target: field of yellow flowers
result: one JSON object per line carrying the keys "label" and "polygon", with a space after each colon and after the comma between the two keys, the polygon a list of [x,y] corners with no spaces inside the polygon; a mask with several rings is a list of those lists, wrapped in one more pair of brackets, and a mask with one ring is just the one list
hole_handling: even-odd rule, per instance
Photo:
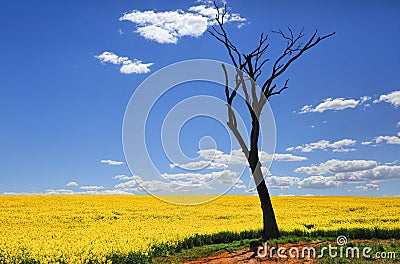
{"label": "field of yellow flowers", "polygon": [[[191,206],[175,205],[161,201],[151,196],[0,196],[0,263],[51,263],[55,262],[68,263],[104,263],[111,262],[107,256],[114,254],[126,254],[130,252],[146,252],[151,246],[166,242],[174,243],[195,234],[211,234],[223,231],[259,230],[262,226],[261,215],[258,198],[254,196],[224,196],[206,204]],[[389,229],[400,229],[400,198],[327,197],[272,197],[279,228],[284,231],[303,230],[333,230],[342,228]]]}

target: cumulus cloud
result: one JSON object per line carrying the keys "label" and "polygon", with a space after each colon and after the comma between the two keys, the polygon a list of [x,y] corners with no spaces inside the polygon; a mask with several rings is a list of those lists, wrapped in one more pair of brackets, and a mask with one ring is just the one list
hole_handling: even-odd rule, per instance
{"label": "cumulus cloud", "polygon": [[102,186],[96,186],[92,185],[94,186],[83,186],[79,187],[80,189],[88,191],[97,191],[105,188]]}
{"label": "cumulus cloud", "polygon": [[[120,21],[128,21],[134,23],[136,27],[136,32],[140,34],[143,38],[163,44],[170,43],[176,44],[181,37],[200,37],[207,31],[208,26],[216,24],[215,17],[217,10],[210,4],[204,4],[190,7],[187,11],[180,10],[157,12],[152,10],[146,11],[133,10],[119,18]],[[247,20],[236,13],[228,13],[225,16],[224,23],[234,22],[238,23],[240,27]]]}
{"label": "cumulus cloud", "polygon": [[[316,165],[297,168],[295,172],[308,174],[309,176],[303,178],[292,176],[277,176],[271,175],[267,168],[262,168],[266,184],[269,188],[285,190],[294,187],[305,189],[326,189],[335,188],[346,184],[365,183],[359,187],[355,187],[357,191],[368,190],[377,190],[375,186],[376,182],[388,180],[400,179],[400,166],[394,165],[378,165],[376,161],[372,160],[339,160],[333,159]],[[141,192],[145,190],[152,192],[164,192],[187,191],[198,189],[214,189],[213,183],[232,186],[238,189],[245,189],[245,192],[252,193],[256,192],[255,188],[246,187],[238,176],[239,173],[227,170],[204,173],[166,173],[161,176],[166,180],[145,180],[138,176],[133,176],[117,175],[115,178],[127,181],[115,185],[114,190],[124,192]],[[211,155],[212,151],[204,151],[207,153]],[[94,190],[94,188],[86,188],[89,190]]]}
{"label": "cumulus cloud", "polygon": [[61,189],[49,189],[47,190],[46,190],[44,194],[49,195],[71,195],[75,193],[71,190]]}
{"label": "cumulus cloud", "polygon": [[118,184],[114,186],[114,189],[123,191],[132,192],[142,192],[146,190],[152,192],[164,191],[166,192],[175,190],[174,189],[174,184],[170,182],[165,182],[157,180],[151,180],[147,181],[143,180],[140,176],[134,176],[134,179],[121,183]]}
{"label": "cumulus cloud", "polygon": [[66,184],[66,186],[71,187],[78,186],[78,183],[73,181],[69,182]]}
{"label": "cumulus cloud", "polygon": [[400,132],[398,132],[397,135],[390,136],[384,135],[386,136],[378,136],[373,139],[374,140],[369,141],[365,141],[360,144],[364,145],[371,145],[372,143],[376,143],[372,146],[376,147],[378,145],[385,143],[385,144],[394,145],[400,145]]}
{"label": "cumulus cloud", "polygon": [[374,141],[378,144],[380,144],[384,142],[387,144],[398,145],[400,144],[400,139],[399,134],[396,136],[379,136],[374,139]]}
{"label": "cumulus cloud", "polygon": [[242,181],[237,179],[236,173],[229,171],[224,171],[220,172],[214,172],[206,174],[194,173],[165,174],[161,176],[167,181],[155,180],[145,180],[139,176],[133,176],[133,179],[116,185],[115,184],[114,189],[132,192],[141,192],[145,191],[156,192],[163,192],[188,191],[196,189],[214,189],[210,185],[211,183],[228,184],[236,188],[243,188]]}
{"label": "cumulus cloud", "polygon": [[311,152],[315,150],[324,150],[331,149],[335,152],[344,152],[353,151],[356,149],[350,148],[344,148],[346,147],[353,146],[356,144],[356,140],[348,139],[343,139],[338,141],[330,143],[332,142],[325,140],[321,140],[317,142],[314,142],[294,147],[290,147],[285,150],[288,151],[292,151]]}
{"label": "cumulus cloud", "polygon": [[122,180],[120,181],[125,181],[133,179],[133,178],[132,176],[122,175],[117,175],[113,177],[115,178],[113,179]]}
{"label": "cumulus cloud", "polygon": [[371,169],[377,166],[377,162],[373,160],[342,160],[332,159],[318,165],[306,166],[300,167],[294,170],[298,173],[305,173],[311,175],[320,175],[329,173],[352,172]]}
{"label": "cumulus cloud", "polygon": [[396,179],[400,179],[400,166],[395,166],[382,165],[369,169],[360,171],[346,172],[337,173],[335,176],[339,181],[355,182],[372,181],[379,181]]}
{"label": "cumulus cloud", "polygon": [[178,163],[174,164],[170,164],[170,168],[174,168],[177,167],[189,170],[211,169],[223,169],[228,167],[226,164],[214,162],[212,161],[201,160],[199,161],[191,162],[184,164],[180,164]]}
{"label": "cumulus cloud", "polygon": [[357,186],[355,186],[355,189],[359,191],[368,191],[373,190],[378,191],[379,189],[379,185],[370,183],[369,184]]}
{"label": "cumulus cloud", "polygon": [[108,159],[109,160],[101,160],[100,162],[103,164],[107,164],[115,166],[119,166],[124,164],[124,162],[120,161],[116,161]]}
{"label": "cumulus cloud", "polygon": [[[113,189],[129,192],[141,192],[145,191],[154,192],[165,192],[163,193],[182,191],[188,191],[200,189],[206,190],[209,189],[215,189],[216,186],[223,185],[238,189],[242,189],[246,187],[241,179],[239,179],[238,173],[228,170],[224,170],[222,171],[217,171],[206,173],[165,173],[161,175],[162,180],[148,180],[144,179],[140,176],[135,175],[131,177],[126,181],[115,185]],[[118,177],[118,179],[128,179],[124,177]]]}
{"label": "cumulus cloud", "polygon": [[306,105],[302,107],[300,112],[298,113],[301,114],[313,112],[323,113],[324,111],[331,110],[337,110],[335,111],[343,110],[349,108],[354,108],[370,99],[370,97],[363,96],[358,100],[354,99],[334,98],[336,99],[330,98],[326,99],[315,107],[312,106],[314,105]]}
{"label": "cumulus cloud", "polygon": [[298,187],[300,188],[319,189],[327,189],[337,187],[341,185],[341,182],[338,182],[334,176],[311,176],[309,177],[304,179],[298,182]]}
{"label": "cumulus cloud", "polygon": [[146,73],[150,72],[150,71],[149,67],[153,65],[153,63],[142,63],[142,61],[136,59],[132,61],[127,57],[123,57],[119,56],[112,52],[110,52],[106,51],[101,54],[94,57],[98,59],[103,63],[109,63],[117,65],[121,65],[120,70],[121,73],[126,74],[134,74],[132,73],[139,74]]}
{"label": "cumulus cloud", "polygon": [[300,178],[296,177],[288,176],[269,176],[265,178],[266,186],[267,184],[268,188],[275,189],[287,189],[296,184],[300,181]]}
{"label": "cumulus cloud", "polygon": [[133,193],[123,191],[121,190],[114,189],[110,190],[94,191],[84,191],[76,192],[71,190],[61,189],[48,189],[43,192],[30,192],[32,193],[24,192],[5,192],[1,194],[4,195],[130,195]]}
{"label": "cumulus cloud", "polygon": [[360,99],[360,104],[364,103],[372,99],[370,96],[362,96]]}
{"label": "cumulus cloud", "polygon": [[[200,160],[186,163],[176,163],[170,164],[170,168],[180,168],[188,170],[215,169],[226,169],[230,165],[247,165],[248,163],[242,151],[238,149],[234,150],[229,154],[227,154],[219,150],[215,149],[206,149],[198,151]],[[308,158],[301,156],[297,156],[289,153],[285,154],[275,153],[277,154],[272,155],[264,151],[259,151],[259,155],[260,161],[263,164],[271,162],[272,159],[278,161],[284,162],[297,161],[304,161]]]}
{"label": "cumulus cloud", "polygon": [[[389,165],[377,165],[377,161],[367,160],[330,160],[320,164],[307,167],[301,167],[296,169],[295,172],[304,173],[311,175],[294,183],[300,188],[323,189],[338,187],[345,184],[366,183],[365,185],[360,185],[355,189],[359,191],[370,190],[379,190],[376,182],[391,180],[400,180],[400,165],[392,165],[397,163],[392,163]],[[325,176],[321,174],[329,174]]]}
{"label": "cumulus cloud", "polygon": [[398,91],[394,91],[388,94],[386,94],[380,95],[379,99],[374,100],[373,103],[385,102],[389,103],[395,107],[396,108],[400,106],[400,90]]}
{"label": "cumulus cloud", "polygon": [[372,144],[372,141],[365,141],[361,142],[361,145],[368,145]]}
{"label": "cumulus cloud", "polygon": [[279,161],[303,161],[307,160],[307,158],[302,156],[297,156],[290,154],[280,154],[276,153],[278,154],[274,154],[274,160]]}
{"label": "cumulus cloud", "polygon": [[202,174],[203,173],[189,173],[167,174],[162,174],[162,177],[170,181],[174,181],[186,185],[200,184],[205,183],[203,184],[212,182],[220,184],[235,184],[238,180],[238,173],[228,170],[224,170],[222,171],[206,173]]}

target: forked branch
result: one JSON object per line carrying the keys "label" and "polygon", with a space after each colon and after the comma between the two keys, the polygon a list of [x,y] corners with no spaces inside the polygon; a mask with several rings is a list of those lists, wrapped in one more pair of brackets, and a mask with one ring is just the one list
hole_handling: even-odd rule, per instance
{"label": "forked branch", "polygon": [[[281,30],[272,31],[280,36],[286,41],[286,46],[281,55],[276,58],[272,65],[271,73],[261,84],[261,93],[258,98],[255,94],[253,86],[262,75],[264,67],[270,59],[265,55],[269,47],[268,40],[268,35],[261,34],[255,49],[247,54],[240,52],[230,39],[224,27],[224,23],[227,15],[227,9],[225,5],[220,9],[214,0],[214,5],[217,11],[215,19],[217,24],[209,30],[210,34],[225,46],[232,63],[236,68],[244,72],[251,81],[252,86],[251,95],[251,104],[253,108],[262,106],[273,95],[281,94],[284,90],[288,89],[288,79],[279,89],[276,83],[277,79],[288,69],[290,65],[304,54],[308,50],[315,46],[323,40],[334,35],[335,32],[322,36],[317,36],[318,29],[313,34],[305,43],[301,42],[305,35],[303,28],[298,34],[294,34],[293,30],[289,27],[286,33]],[[231,106],[233,98],[236,96],[236,91],[227,97],[227,101]],[[247,102],[250,103],[246,87],[244,86]],[[242,77],[242,85],[246,85]]]}

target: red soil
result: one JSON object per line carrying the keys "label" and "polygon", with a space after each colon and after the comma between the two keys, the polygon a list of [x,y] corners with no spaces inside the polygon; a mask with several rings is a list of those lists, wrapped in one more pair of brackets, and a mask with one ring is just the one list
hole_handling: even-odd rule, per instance
{"label": "red soil", "polygon": [[[285,255],[289,257],[285,258],[281,258],[274,254],[272,258],[267,257],[263,258],[258,257],[256,253],[249,248],[244,249],[240,250],[229,253],[230,252],[225,252],[218,255],[204,258],[200,259],[194,261],[186,262],[186,264],[198,264],[202,263],[213,264],[222,264],[245,263],[263,263],[267,264],[278,263],[296,263],[311,264],[316,262],[312,259],[307,256],[304,258],[290,258],[287,251]],[[292,247],[298,248],[300,253],[304,246],[310,247],[316,245],[310,244],[295,243],[291,244],[278,245],[278,247],[282,246],[288,249]]]}

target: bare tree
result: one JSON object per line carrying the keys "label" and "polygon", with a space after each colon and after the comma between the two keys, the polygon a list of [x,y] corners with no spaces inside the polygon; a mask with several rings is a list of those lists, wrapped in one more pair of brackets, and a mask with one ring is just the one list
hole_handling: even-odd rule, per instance
{"label": "bare tree", "polygon": [[[230,91],[228,87],[228,74],[225,65],[222,65],[226,81],[225,92],[228,110],[228,118],[227,125],[238,141],[241,148],[247,160],[257,187],[256,187],[260,201],[263,215],[263,239],[278,238],[280,234],[268,190],[262,174],[258,147],[260,127],[260,122],[259,118],[262,110],[266,103],[272,96],[280,94],[288,87],[288,79],[278,86],[277,81],[293,62],[300,58],[306,51],[312,48],[323,40],[332,36],[335,32],[322,36],[317,36],[317,29],[313,34],[306,42],[302,43],[304,36],[303,29],[296,35],[289,27],[286,33],[280,30],[273,32],[281,36],[286,42],[286,46],[281,54],[271,65],[271,73],[264,78],[262,76],[262,71],[270,59],[266,56],[266,52],[269,46],[267,42],[268,35],[261,34],[256,48],[248,54],[240,52],[230,39],[224,27],[224,19],[227,13],[226,5],[220,9],[214,1],[214,5],[217,10],[216,19],[217,24],[208,31],[211,35],[225,46],[231,61],[236,68],[236,74],[234,90]],[[251,116],[251,132],[249,136],[249,146],[247,146],[243,137],[238,130],[236,120],[235,113],[232,104],[237,94],[238,88],[241,88],[245,97],[246,103]],[[244,78],[249,78],[251,87],[247,87]],[[257,91],[257,81],[260,79],[265,79],[259,82],[261,90]]]}

